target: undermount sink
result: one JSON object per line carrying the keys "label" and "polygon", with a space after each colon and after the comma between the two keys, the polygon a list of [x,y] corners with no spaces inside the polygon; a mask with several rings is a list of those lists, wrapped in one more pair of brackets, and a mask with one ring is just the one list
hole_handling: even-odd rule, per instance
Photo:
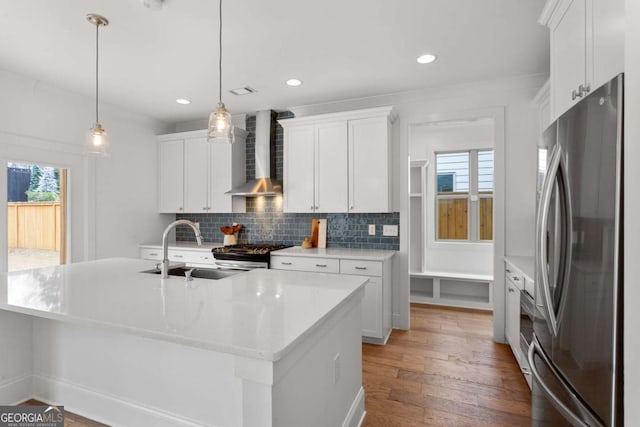
{"label": "undermount sink", "polygon": [[[168,274],[171,276],[186,276],[186,271],[193,270],[190,277],[197,278],[215,280],[223,279],[225,278],[243,272],[238,270],[225,270],[217,269],[195,268],[193,269],[185,267],[176,267],[168,269]],[[160,269],[152,269],[143,271],[141,273],[156,274],[160,274]]]}

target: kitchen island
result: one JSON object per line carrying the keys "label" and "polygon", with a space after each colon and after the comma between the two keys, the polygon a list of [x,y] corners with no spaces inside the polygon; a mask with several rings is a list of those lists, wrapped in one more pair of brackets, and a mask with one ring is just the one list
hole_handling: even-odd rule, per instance
{"label": "kitchen island", "polygon": [[361,378],[360,308],[366,277],[257,269],[219,280],[171,278],[162,280],[156,275],[141,272],[154,267],[149,261],[119,258],[0,274],[0,404],[14,404],[32,397],[64,406],[69,410],[111,425],[313,426],[358,425],[364,414],[364,395]]}

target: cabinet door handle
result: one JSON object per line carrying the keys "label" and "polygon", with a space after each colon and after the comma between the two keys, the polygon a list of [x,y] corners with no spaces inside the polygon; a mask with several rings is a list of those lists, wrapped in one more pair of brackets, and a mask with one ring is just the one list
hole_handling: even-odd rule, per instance
{"label": "cabinet door handle", "polygon": [[292,262],[281,262],[282,265],[292,265]]}
{"label": "cabinet door handle", "polygon": [[514,289],[510,287],[509,286],[508,291],[512,293],[513,291],[514,293]]}
{"label": "cabinet door handle", "polygon": [[310,210],[314,210],[314,206],[312,206],[314,205],[310,206]]}
{"label": "cabinet door handle", "polygon": [[520,281],[520,277],[516,276],[514,276],[513,275],[512,280],[516,281]]}
{"label": "cabinet door handle", "polygon": [[357,270],[365,270],[368,268],[366,267],[355,266],[354,268]]}
{"label": "cabinet door handle", "polygon": [[150,256],[158,256],[158,253],[149,253]]}
{"label": "cabinet door handle", "polygon": [[581,96],[590,92],[590,85],[586,84],[580,84],[578,88],[578,90]]}
{"label": "cabinet door handle", "polygon": [[584,95],[578,90],[573,90],[571,95],[572,101],[577,100],[575,99],[580,98]]}
{"label": "cabinet door handle", "polygon": [[207,210],[209,209],[206,207],[201,208],[206,211]]}
{"label": "cabinet door handle", "polygon": [[512,273],[512,271],[508,269],[506,269],[504,270],[508,273]]}
{"label": "cabinet door handle", "polygon": [[183,255],[174,255],[175,258],[183,258]]}
{"label": "cabinet door handle", "polygon": [[183,207],[179,207],[178,210],[182,211],[183,209]]}
{"label": "cabinet door handle", "polygon": [[327,267],[327,264],[316,264],[316,267]]}
{"label": "cabinet door handle", "polygon": [[353,210],[354,208],[353,204],[352,206],[349,207],[350,210]]}

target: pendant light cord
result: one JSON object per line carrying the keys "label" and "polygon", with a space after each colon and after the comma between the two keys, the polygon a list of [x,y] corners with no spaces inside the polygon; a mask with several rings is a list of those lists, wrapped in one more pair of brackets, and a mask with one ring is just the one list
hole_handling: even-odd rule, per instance
{"label": "pendant light cord", "polygon": [[222,0],[219,0],[219,102],[222,103]]}
{"label": "pendant light cord", "polygon": [[96,103],[95,107],[96,111],[96,124],[99,123],[98,112],[98,92],[99,94],[98,88],[99,82],[98,77],[99,69],[98,64],[99,66],[99,56],[98,35],[100,23],[96,23],[96,61],[95,65],[96,71],[96,78],[95,82],[96,94],[95,100],[96,98]]}

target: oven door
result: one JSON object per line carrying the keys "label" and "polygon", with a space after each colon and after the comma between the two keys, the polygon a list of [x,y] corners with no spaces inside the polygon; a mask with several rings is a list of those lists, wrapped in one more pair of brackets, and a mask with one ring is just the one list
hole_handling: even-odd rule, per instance
{"label": "oven door", "polygon": [[522,371],[529,386],[531,389],[531,370],[526,356],[528,352],[533,336],[533,321],[535,314],[535,303],[533,299],[526,290],[522,289],[520,295],[520,350],[522,355],[524,355],[522,363]]}
{"label": "oven door", "polygon": [[218,259],[214,259],[214,264],[217,268],[225,270],[236,270],[247,271],[252,270],[258,268],[268,268],[268,263],[262,262],[255,262],[247,261],[233,260],[223,259],[225,260]]}

